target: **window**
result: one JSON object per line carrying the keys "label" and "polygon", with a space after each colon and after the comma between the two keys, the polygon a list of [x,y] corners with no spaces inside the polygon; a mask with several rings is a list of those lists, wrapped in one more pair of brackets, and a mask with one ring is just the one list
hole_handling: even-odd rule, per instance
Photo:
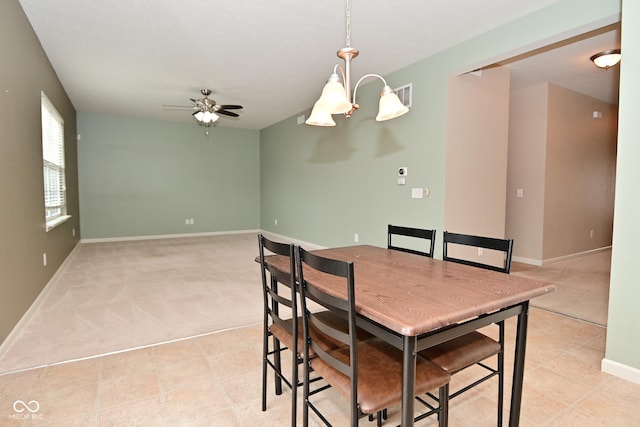
{"label": "window", "polygon": [[42,132],[43,164],[45,217],[47,232],[71,217],[67,215],[66,202],[65,166],[64,151],[64,122],[61,116],[43,92],[41,92]]}

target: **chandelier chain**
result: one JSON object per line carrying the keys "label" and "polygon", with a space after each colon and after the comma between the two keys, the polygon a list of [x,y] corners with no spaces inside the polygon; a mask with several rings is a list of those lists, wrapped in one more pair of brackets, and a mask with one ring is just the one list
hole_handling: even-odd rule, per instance
{"label": "chandelier chain", "polygon": [[346,2],[346,47],[350,48],[351,46],[351,2],[352,1],[348,0]]}

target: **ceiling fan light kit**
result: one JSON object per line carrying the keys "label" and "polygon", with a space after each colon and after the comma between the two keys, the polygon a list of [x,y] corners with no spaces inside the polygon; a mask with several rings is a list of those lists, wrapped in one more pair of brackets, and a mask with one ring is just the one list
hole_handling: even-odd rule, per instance
{"label": "ceiling fan light kit", "polygon": [[204,97],[199,99],[189,98],[193,105],[189,106],[173,105],[164,105],[163,107],[171,109],[188,109],[195,110],[192,114],[197,123],[205,128],[205,134],[208,135],[208,128],[214,125],[219,120],[221,116],[225,116],[237,118],[239,114],[228,110],[242,109],[244,107],[240,105],[223,105],[217,104],[215,100],[208,97],[213,92],[209,89],[201,89],[201,93]]}
{"label": "ceiling fan light kit", "polygon": [[[357,88],[364,79],[374,77],[382,80],[384,87],[382,91],[376,121],[389,120],[407,113],[409,109],[404,105],[382,76],[375,74],[367,74],[359,79],[354,87],[352,95],[351,86],[351,60],[359,55],[359,51],[350,46],[351,19],[351,2],[347,0],[346,5],[346,47],[337,52],[337,56],[345,61],[344,68],[339,65],[335,66],[333,71],[324,87],[320,97],[314,105],[311,114],[305,123],[310,125],[321,126],[336,126],[330,115],[334,114],[344,114],[348,118],[360,107],[356,102]],[[342,73],[342,83],[339,76],[338,70]]]}
{"label": "ceiling fan light kit", "polygon": [[192,115],[196,118],[196,120],[205,124],[210,124],[214,123],[219,119],[218,115],[207,110],[208,111],[198,111]]}
{"label": "ceiling fan light kit", "polygon": [[590,60],[599,68],[608,69],[616,65],[620,62],[621,58],[621,49],[610,49],[612,50],[607,50],[597,53],[590,57]]}

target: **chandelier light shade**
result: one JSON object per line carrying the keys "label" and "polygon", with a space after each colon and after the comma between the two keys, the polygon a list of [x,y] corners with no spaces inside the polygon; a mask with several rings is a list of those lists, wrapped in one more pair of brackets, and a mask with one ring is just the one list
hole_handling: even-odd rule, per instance
{"label": "chandelier light shade", "polygon": [[334,72],[328,80],[323,89],[320,97],[317,102],[318,106],[330,114],[341,114],[346,113],[352,109],[352,103],[348,100],[344,86],[340,81],[338,75]]}
{"label": "chandelier light shade", "polygon": [[330,112],[323,108],[318,105],[319,101],[314,104],[311,114],[305,123],[310,125],[319,126],[323,126],[327,127],[332,126],[336,126],[336,124],[332,117]]}
{"label": "chandelier light shade", "polygon": [[400,100],[394,91],[387,85],[384,86],[379,103],[379,111],[375,121],[383,121],[392,119],[400,116],[408,112],[409,110]]}
{"label": "chandelier light shade", "polygon": [[[384,87],[382,91],[376,121],[389,120],[407,113],[409,109],[403,104],[395,93],[388,85],[382,76],[375,74],[368,74],[359,79],[353,89],[353,95],[351,89],[351,60],[359,55],[359,51],[350,46],[350,33],[351,27],[350,10],[351,1],[346,0],[346,47],[337,52],[337,56],[345,61],[344,68],[337,64],[323,89],[320,97],[314,105],[311,114],[305,123],[316,126],[336,126],[331,114],[344,114],[347,118],[360,107],[356,102],[356,95],[357,89],[363,80],[370,77],[374,77],[382,80]],[[338,71],[340,69],[342,76],[342,83]]]}
{"label": "chandelier light shade", "polygon": [[607,69],[616,65],[620,62],[621,58],[621,49],[613,49],[597,53],[591,56],[590,60],[593,61],[596,66],[600,68]]}

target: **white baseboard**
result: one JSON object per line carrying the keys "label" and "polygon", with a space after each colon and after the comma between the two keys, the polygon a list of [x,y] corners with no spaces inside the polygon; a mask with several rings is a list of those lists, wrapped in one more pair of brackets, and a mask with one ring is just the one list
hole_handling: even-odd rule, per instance
{"label": "white baseboard", "polygon": [[11,347],[16,337],[27,323],[32,317],[46,298],[51,289],[58,278],[66,268],[79,246],[77,243],[72,250],[67,256],[60,266],[40,292],[34,301],[20,319],[2,343],[0,343],[0,359]]}
{"label": "white baseboard", "polygon": [[301,246],[305,249],[310,250],[327,249],[327,247],[322,246],[286,236],[275,233],[268,231],[261,231],[267,238],[284,242],[290,242]]}
{"label": "white baseboard", "polygon": [[571,254],[554,258],[546,259],[542,261],[543,265],[556,262],[561,261],[567,260],[575,258],[609,250],[613,247],[611,246],[602,247],[582,252]]}
{"label": "white baseboard", "polygon": [[515,262],[522,263],[530,265],[540,266],[542,265],[542,261],[541,260],[528,258],[522,257],[513,256],[511,261]]}
{"label": "white baseboard", "polygon": [[601,363],[601,371],[635,383],[640,384],[640,369],[632,367],[604,358]]}
{"label": "white baseboard", "polygon": [[80,243],[100,243],[117,242],[130,241],[151,240],[177,238],[211,236],[223,235],[242,234],[254,233],[255,234],[259,233],[261,230],[256,229],[254,230],[240,230],[215,232],[190,233],[159,235],[137,236],[114,237],[110,238],[99,238],[81,239]]}
{"label": "white baseboard", "polygon": [[524,257],[513,256],[512,261],[531,265],[540,266],[546,265],[548,264],[571,259],[596,253],[612,249],[611,245],[582,252],[566,255],[554,258],[544,259],[544,260],[528,258]]}

